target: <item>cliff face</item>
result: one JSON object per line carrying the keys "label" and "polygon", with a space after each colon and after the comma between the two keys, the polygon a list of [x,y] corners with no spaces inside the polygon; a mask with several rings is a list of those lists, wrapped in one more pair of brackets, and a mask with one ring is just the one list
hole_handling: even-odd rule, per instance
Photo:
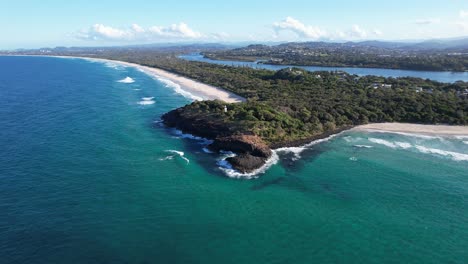
{"label": "cliff face", "polygon": [[231,135],[233,136],[221,137],[217,137],[209,147],[212,151],[229,150],[239,155],[226,159],[231,164],[233,168],[243,173],[251,172],[263,166],[268,158],[272,155],[271,149],[264,143],[262,139],[257,136],[251,135]]}
{"label": "cliff face", "polygon": [[185,133],[189,133],[198,136],[214,140],[214,142],[208,146],[209,149],[217,152],[222,150],[226,151],[230,151],[238,155],[227,159],[233,168],[243,173],[249,173],[263,166],[268,158],[272,155],[272,151],[260,137],[254,135],[236,134],[228,127],[223,123],[211,122],[205,118],[201,118],[196,115],[188,115],[179,108],[163,115],[162,119],[165,125],[169,127],[173,127],[183,131]]}
{"label": "cliff face", "polygon": [[162,119],[165,125],[169,127],[173,127],[188,133],[198,136],[210,139],[214,139],[220,136],[226,136],[232,133],[228,127],[221,123],[211,122],[206,119],[207,118],[202,118],[196,115],[188,115],[182,108],[178,108],[167,113],[162,116]]}

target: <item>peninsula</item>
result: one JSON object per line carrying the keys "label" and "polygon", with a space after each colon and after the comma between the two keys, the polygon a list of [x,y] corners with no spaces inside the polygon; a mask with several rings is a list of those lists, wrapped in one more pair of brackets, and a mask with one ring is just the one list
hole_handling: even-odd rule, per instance
{"label": "peninsula", "polygon": [[[339,71],[331,71],[309,72],[299,68],[288,68],[277,71],[244,67],[234,67],[200,62],[186,61],[178,58],[179,52],[144,51],[110,51],[92,57],[117,61],[129,66],[136,67],[149,74],[171,80],[185,89],[198,95],[202,99],[215,101],[197,101],[164,114],[161,119],[167,126],[179,129],[184,132],[211,139],[215,142],[208,147],[214,151],[233,151],[237,156],[226,159],[233,168],[243,173],[250,173],[261,167],[272,155],[273,148],[301,146],[314,140],[324,138],[344,130],[371,123],[372,127],[361,127],[362,129],[389,130],[404,132],[413,131],[408,126],[399,124],[400,129],[395,129],[395,122],[401,123],[459,125],[458,130],[450,134],[467,135],[468,114],[468,82],[444,83],[412,77],[398,78],[388,78],[376,76],[358,76]],[[60,55],[83,56],[80,54],[56,54]],[[389,121],[392,125],[377,125]]]}
{"label": "peninsula", "polygon": [[[368,129],[379,127],[375,123],[396,122],[402,123],[460,125],[455,129],[445,126],[445,129],[457,135],[468,135],[468,115],[467,83],[461,82],[450,84],[415,78],[388,78],[373,76],[358,76],[340,72],[310,72],[297,68],[289,68],[275,71],[238,67],[229,67],[197,62],[175,61],[162,65],[174,72],[227,89],[246,98],[246,102],[234,104],[227,104],[221,101],[206,101],[196,102],[170,112],[162,116],[163,122],[167,125],[195,135],[213,139],[214,143],[209,146],[213,151],[225,150],[234,152],[238,155],[227,160],[235,170],[245,173],[253,172],[266,162],[275,148],[299,146],[363,124],[373,123]],[[420,133],[421,126],[417,129],[399,124],[400,130],[407,132],[413,130]],[[427,132],[432,129],[422,129]]]}

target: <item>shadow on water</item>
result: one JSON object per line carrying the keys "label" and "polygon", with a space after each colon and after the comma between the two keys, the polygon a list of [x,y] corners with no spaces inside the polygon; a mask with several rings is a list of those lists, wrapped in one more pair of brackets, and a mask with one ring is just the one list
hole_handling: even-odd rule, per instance
{"label": "shadow on water", "polygon": [[266,188],[276,186],[280,186],[284,188],[292,189],[297,191],[306,193],[313,191],[306,181],[302,172],[306,163],[313,162],[316,158],[327,150],[327,148],[323,146],[314,146],[309,149],[304,150],[301,154],[301,158],[297,160],[293,153],[285,153],[280,155],[279,165],[285,169],[285,176],[280,176],[278,177],[266,175],[265,177],[261,177],[251,188],[251,190],[256,191],[262,190]]}
{"label": "shadow on water", "polygon": [[320,144],[304,150],[300,155],[298,160],[293,153],[280,154],[280,159],[279,164],[283,167],[288,171],[292,173],[296,173],[301,171],[304,169],[305,165],[314,162],[321,154],[326,152],[330,150],[330,147],[326,146],[326,144]]}

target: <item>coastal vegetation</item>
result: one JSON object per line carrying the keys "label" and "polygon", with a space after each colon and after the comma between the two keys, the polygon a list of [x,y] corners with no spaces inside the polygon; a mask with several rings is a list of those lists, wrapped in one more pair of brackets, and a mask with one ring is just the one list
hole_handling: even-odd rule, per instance
{"label": "coastal vegetation", "polygon": [[[468,121],[468,83],[460,82],[449,84],[415,78],[388,78],[373,76],[358,76],[339,71],[331,72],[310,72],[297,68],[290,68],[274,71],[244,67],[230,67],[198,62],[183,61],[173,58],[163,58],[152,62],[146,61],[145,65],[157,67],[226,89],[247,98],[247,102],[227,105],[220,101],[204,101],[196,102],[170,112],[162,117],[166,124],[194,134],[214,139],[216,145],[218,139],[233,142],[227,150],[233,150],[239,143],[239,139],[231,140],[226,138],[247,134],[258,138],[240,141],[251,145],[251,149],[263,148],[259,147],[259,139],[271,148],[300,145],[315,139],[321,138],[354,126],[368,123],[391,122],[405,122],[425,124],[443,124],[466,125]],[[235,151],[241,157],[231,162],[235,168],[243,172],[251,172],[262,165],[268,157],[255,155],[249,148]]]}
{"label": "coastal vegetation", "polygon": [[307,43],[288,43],[274,46],[260,45],[251,45],[246,47],[226,50],[219,50],[202,53],[208,58],[219,60],[230,60],[253,61],[260,60],[260,63],[279,65],[316,66],[341,67],[358,67],[399,69],[433,71],[468,71],[468,50],[464,47],[448,49],[437,49],[429,47],[424,47],[407,44],[389,43],[376,42],[346,43],[305,42]]}
{"label": "coastal vegetation", "polygon": [[200,118],[223,123],[241,133],[250,132],[260,136],[270,144],[276,144],[309,138],[328,131],[371,122],[406,122],[426,124],[453,124],[464,125],[468,123],[468,101],[465,95],[468,83],[447,84],[415,78],[387,78],[372,76],[361,77],[341,72],[308,72],[298,68],[289,68],[277,71],[262,70],[238,67],[230,67],[196,62],[181,62],[174,60],[172,64],[167,62],[163,65],[154,65],[186,76],[230,90],[248,99],[247,103],[229,105],[227,113],[223,112],[223,102],[196,102],[184,108],[187,113],[193,114]]}

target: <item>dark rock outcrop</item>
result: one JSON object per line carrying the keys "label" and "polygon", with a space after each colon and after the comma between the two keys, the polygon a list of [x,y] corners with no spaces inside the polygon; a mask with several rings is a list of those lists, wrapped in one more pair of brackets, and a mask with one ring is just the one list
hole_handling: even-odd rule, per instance
{"label": "dark rock outcrop", "polygon": [[284,147],[294,147],[304,145],[316,140],[324,138],[350,128],[351,126],[342,127],[334,130],[321,133],[311,137],[297,140],[272,143],[268,146],[259,136],[253,135],[250,131],[239,130],[215,118],[212,118],[208,115],[202,116],[196,111],[184,111],[184,108],[180,108],[171,111],[163,115],[162,119],[165,125],[179,129],[186,133],[192,134],[196,136],[212,139],[213,143],[208,146],[209,149],[216,152],[223,150],[234,152],[237,156],[225,159],[231,164],[233,168],[243,173],[249,173],[263,166],[272,154],[272,149]]}
{"label": "dark rock outcrop", "polygon": [[233,168],[243,173],[248,173],[253,171],[263,166],[268,158],[254,156],[248,153],[245,154],[241,154],[237,156],[228,158],[225,160],[227,161],[231,164]]}
{"label": "dark rock outcrop", "polygon": [[220,137],[216,138],[212,144],[210,144],[209,148],[214,151],[218,151],[222,150],[231,151],[239,155],[226,159],[231,164],[233,168],[243,173],[249,173],[263,166],[268,158],[272,155],[271,149],[264,143],[262,139],[257,136],[251,135],[232,135],[234,136]]}
{"label": "dark rock outcrop", "polygon": [[222,150],[226,151],[230,151],[237,154],[237,156],[225,159],[231,164],[233,168],[243,173],[249,173],[263,166],[268,158],[272,155],[272,151],[264,141],[260,137],[253,135],[233,135],[230,129],[223,124],[211,122],[196,116],[185,115],[182,109],[176,109],[167,113],[162,116],[162,120],[166,126],[176,128],[186,133],[214,140],[214,142],[208,146],[210,149],[217,152]]}
{"label": "dark rock outcrop", "polygon": [[206,119],[197,117],[198,116],[187,115],[184,113],[183,108],[178,108],[167,113],[162,116],[163,123],[167,126],[177,128],[185,133],[189,133],[198,136],[210,139],[214,139],[217,137],[231,134],[229,127],[228,127],[223,124],[207,121]]}
{"label": "dark rock outcrop", "polygon": [[257,136],[251,135],[232,135],[234,136],[221,137],[217,137],[213,143],[209,147],[212,151],[228,150],[240,154],[250,153],[251,155],[263,158],[267,158],[271,156],[272,152],[270,148],[264,143],[262,139]]}

